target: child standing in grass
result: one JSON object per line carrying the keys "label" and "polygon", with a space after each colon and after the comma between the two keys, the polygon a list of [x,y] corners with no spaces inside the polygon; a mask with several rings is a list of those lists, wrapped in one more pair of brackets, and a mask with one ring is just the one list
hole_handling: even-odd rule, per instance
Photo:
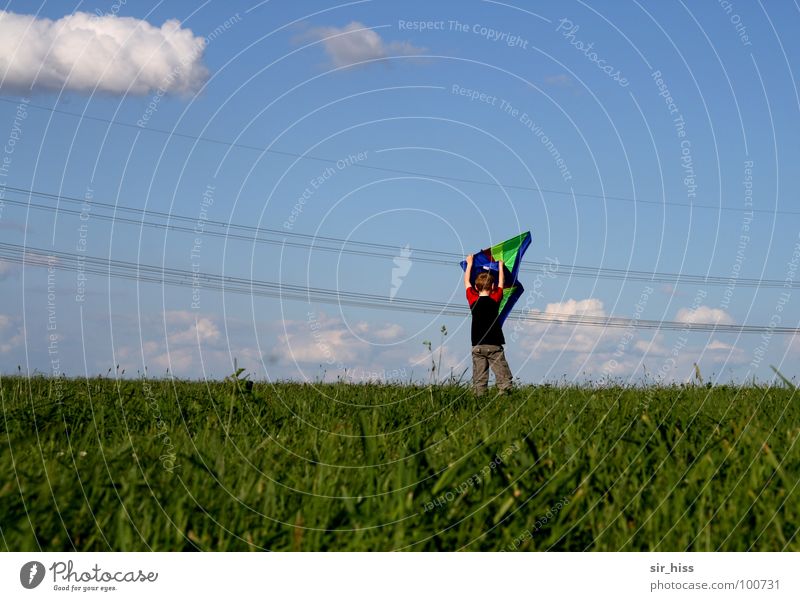
{"label": "child standing in grass", "polygon": [[478,275],[473,286],[470,281],[473,263],[473,255],[467,255],[466,260],[466,269],[464,275],[464,282],[467,300],[471,309],[472,319],[471,332],[473,371],[473,388],[476,395],[482,395],[487,390],[490,366],[495,375],[497,386],[503,392],[510,391],[512,384],[512,375],[505,357],[503,346],[505,342],[498,316],[503,293],[504,279],[504,264],[499,260],[499,281],[496,287],[492,273],[484,272]]}

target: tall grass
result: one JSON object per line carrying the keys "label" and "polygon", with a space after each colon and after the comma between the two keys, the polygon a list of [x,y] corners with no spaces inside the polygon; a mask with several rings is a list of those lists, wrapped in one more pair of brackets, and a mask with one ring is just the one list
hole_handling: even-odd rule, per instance
{"label": "tall grass", "polygon": [[0,469],[0,548],[7,550],[458,550],[799,550],[800,413],[794,389],[771,387],[582,388],[563,386],[524,387],[507,396],[476,399],[460,387],[329,384],[257,383],[249,390],[238,381],[207,382],[2,377],[0,381]]}

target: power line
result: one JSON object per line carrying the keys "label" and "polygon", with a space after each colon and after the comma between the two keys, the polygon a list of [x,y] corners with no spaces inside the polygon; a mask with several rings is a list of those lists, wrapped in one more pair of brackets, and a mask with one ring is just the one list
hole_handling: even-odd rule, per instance
{"label": "power line", "polygon": [[[676,202],[667,200],[659,201],[613,195],[586,193],[551,189],[528,185],[511,184],[423,172],[371,165],[361,162],[350,165],[356,168],[431,179],[534,192],[607,201],[607,200],[656,206],[670,206],[727,212],[799,216],[800,211],[759,209],[755,208],[725,207],[705,204]],[[184,139],[294,158],[335,164],[338,159],[288,151],[246,144],[152,127],[141,127],[136,124],[79,113],[27,102],[26,107],[82,119],[153,133]],[[18,105],[20,100],[0,96],[0,102]]]}
{"label": "power line", "polygon": [[[289,230],[282,230],[204,219],[202,234],[249,242],[375,258],[395,259],[399,246],[383,243],[369,242],[300,233]],[[800,282],[772,279],[672,273],[565,264],[558,264],[557,270],[552,269],[553,265],[544,262],[526,261],[529,266],[522,266],[519,272],[539,274],[544,270],[555,276],[671,284],[691,284],[699,286],[720,286],[762,288],[800,288]],[[143,227],[194,234],[199,219],[178,214],[149,210],[8,186],[0,186],[0,190],[75,204],[87,204],[120,213],[139,215],[138,219],[92,212],[90,218]],[[410,249],[415,261],[450,266],[462,259],[461,255],[452,252],[423,249]],[[5,203],[39,210],[80,216],[80,211],[6,198]],[[146,217],[166,220],[167,224],[145,220]],[[364,249],[376,249],[390,252],[378,252]],[[348,244],[357,247],[348,249]]]}
{"label": "power line", "polygon": [[[365,308],[420,313],[433,313],[464,318],[469,315],[468,309],[461,304],[441,303],[421,299],[395,298],[349,291],[343,291],[185,270],[104,258],[6,243],[0,243],[0,259],[19,264],[40,267],[56,267],[63,270],[123,279],[196,289],[201,288],[254,296],[352,306]],[[529,311],[520,314],[513,314],[511,318],[522,322],[545,323],[556,325],[591,326],[605,328],[680,330],[691,332],[796,334],[800,333],[800,328],[780,327],[740,324],[722,324],[632,319],[613,317]]]}

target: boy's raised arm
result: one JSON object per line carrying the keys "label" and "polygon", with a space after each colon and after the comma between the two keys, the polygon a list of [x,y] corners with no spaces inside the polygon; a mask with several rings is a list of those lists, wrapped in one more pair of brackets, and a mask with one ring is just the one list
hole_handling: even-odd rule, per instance
{"label": "boy's raised arm", "polygon": [[470,289],[472,286],[470,280],[473,263],[473,255],[469,254],[466,258],[466,268],[464,274],[464,284],[466,289]]}
{"label": "boy's raised arm", "polygon": [[498,288],[504,288],[505,281],[504,280],[504,263],[501,259],[498,263],[499,269]]}

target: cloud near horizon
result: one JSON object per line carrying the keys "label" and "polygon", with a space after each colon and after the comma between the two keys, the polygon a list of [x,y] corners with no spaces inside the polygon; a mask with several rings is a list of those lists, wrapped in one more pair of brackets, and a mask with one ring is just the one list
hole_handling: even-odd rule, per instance
{"label": "cloud near horizon", "polygon": [[421,47],[417,47],[406,41],[387,42],[375,31],[358,21],[353,21],[341,28],[330,26],[312,28],[297,37],[297,41],[312,40],[321,40],[326,53],[334,67],[343,67],[356,66],[361,62],[379,59],[385,59],[395,56],[411,56],[423,53],[427,50]]}
{"label": "cloud near horizon", "polygon": [[8,354],[14,349],[20,346],[24,341],[24,331],[19,319],[6,314],[0,314],[0,354]]}
{"label": "cloud near horizon", "polygon": [[174,19],[167,20],[159,27],[133,17],[98,16],[80,11],[55,20],[0,10],[0,88],[22,91],[57,91],[62,90],[142,95],[158,90],[168,93],[189,93],[197,90],[208,78],[208,70],[201,61],[206,41]]}
{"label": "cloud near horizon", "polygon": [[688,323],[733,324],[734,322],[732,316],[722,309],[714,308],[705,305],[701,305],[695,309],[687,308],[682,308],[678,310],[675,317],[676,321]]}
{"label": "cloud near horizon", "polygon": [[[575,381],[585,374],[601,382],[606,377],[625,382],[632,382],[639,378],[655,378],[661,382],[686,382],[693,376],[695,362],[701,363],[703,373],[715,371],[728,365],[739,365],[747,360],[745,352],[740,348],[715,338],[697,344],[676,346],[663,332],[647,332],[580,324],[568,324],[558,321],[546,323],[528,323],[508,329],[505,337],[511,344],[512,353],[516,342],[525,355],[517,354],[517,361],[535,360],[541,365],[549,365],[549,376],[562,374]],[[571,299],[548,303],[540,315],[550,314],[557,318],[565,316],[608,316],[603,303],[599,298]],[[706,306],[701,306],[694,309],[684,307],[678,310],[676,319],[694,323],[733,323],[733,318],[725,311]]]}
{"label": "cloud near horizon", "polygon": [[[559,302],[548,303],[541,313],[554,315],[554,321],[526,324],[526,336],[522,338],[521,343],[524,348],[530,350],[534,359],[540,359],[546,353],[555,352],[560,354],[565,353],[591,353],[600,340],[608,337],[608,331],[604,327],[579,324],[562,324],[557,319],[569,316],[606,316],[603,302],[595,297],[585,299],[569,299]],[[514,333],[505,337],[513,342],[516,338]]]}

